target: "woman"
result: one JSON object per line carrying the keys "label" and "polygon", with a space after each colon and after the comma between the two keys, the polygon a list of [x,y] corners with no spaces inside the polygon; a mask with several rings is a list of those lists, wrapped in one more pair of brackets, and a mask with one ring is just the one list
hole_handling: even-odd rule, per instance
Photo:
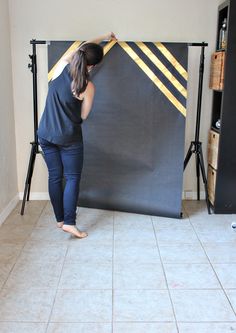
{"label": "woman", "polygon": [[[38,137],[39,143],[42,149],[49,174],[48,185],[50,198],[57,222],[57,226],[79,238],[85,238],[88,234],[79,230],[76,226],[76,210],[79,191],[79,187],[83,163],[83,141],[81,125],[82,121],[86,119],[91,109],[95,92],[95,88],[93,84],[89,79],[89,71],[103,59],[103,50],[99,43],[103,40],[117,39],[112,32],[93,41],[84,43],[75,51],[62,59],[55,70],[54,75],[50,83],[44,111],[39,124],[38,133]],[[63,176],[65,177],[66,183],[63,192]]]}

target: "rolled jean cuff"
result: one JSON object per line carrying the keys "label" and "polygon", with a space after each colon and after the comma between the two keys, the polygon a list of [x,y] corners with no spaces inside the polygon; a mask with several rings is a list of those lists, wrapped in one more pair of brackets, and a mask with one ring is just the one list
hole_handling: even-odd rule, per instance
{"label": "rolled jean cuff", "polygon": [[64,221],[64,225],[76,225],[76,221],[74,220],[66,220],[68,221]]}
{"label": "rolled jean cuff", "polygon": [[63,222],[64,220],[63,216],[62,218],[60,218],[56,217],[56,221],[59,222]]}

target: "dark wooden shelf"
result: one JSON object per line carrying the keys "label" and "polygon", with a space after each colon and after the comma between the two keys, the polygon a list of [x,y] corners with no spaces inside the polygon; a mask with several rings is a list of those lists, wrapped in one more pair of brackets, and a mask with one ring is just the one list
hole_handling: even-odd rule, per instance
{"label": "dark wooden shelf", "polygon": [[[236,155],[234,151],[234,147],[236,140],[236,114],[235,110],[236,100],[236,60],[235,62],[236,48],[235,38],[236,34],[236,0],[227,0],[218,7],[218,19],[216,45],[216,51],[223,51],[218,49],[220,29],[225,18],[227,19],[227,35],[225,59],[224,74],[224,85],[223,90],[213,90],[212,99],[213,97],[212,107],[211,129],[219,134],[219,138],[217,162],[217,171],[215,179],[215,186],[213,211],[217,214],[236,214]],[[221,125],[220,129],[215,128],[215,124],[219,118],[221,121]]]}
{"label": "dark wooden shelf", "polygon": [[212,130],[217,133],[220,134],[220,129],[217,128],[213,126],[212,125],[211,130]]}

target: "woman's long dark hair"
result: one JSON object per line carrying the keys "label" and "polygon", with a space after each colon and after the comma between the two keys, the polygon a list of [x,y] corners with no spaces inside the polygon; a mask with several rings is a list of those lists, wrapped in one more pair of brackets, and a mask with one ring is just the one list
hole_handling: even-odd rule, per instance
{"label": "woman's long dark hair", "polygon": [[83,92],[84,92],[87,86],[89,77],[87,66],[92,65],[96,65],[102,60],[103,56],[103,49],[100,45],[93,43],[84,43],[78,50],[74,55],[70,63],[70,73],[72,77],[72,82],[71,87],[73,94],[77,97]]}

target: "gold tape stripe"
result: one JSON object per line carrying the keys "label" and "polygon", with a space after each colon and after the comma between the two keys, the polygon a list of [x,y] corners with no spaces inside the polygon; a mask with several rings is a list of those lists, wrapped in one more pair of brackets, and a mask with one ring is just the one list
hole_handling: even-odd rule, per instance
{"label": "gold tape stripe", "polygon": [[177,60],[163,44],[159,42],[153,44],[155,44],[155,45],[160,51],[172,64],[176,69],[185,79],[186,81],[188,78],[188,74],[187,72]]}
{"label": "gold tape stripe", "polygon": [[71,51],[72,52],[77,49],[82,42],[80,41],[75,41],[67,50],[63,55],[57,62],[53,67],[48,74],[48,80],[49,82],[52,78],[54,74],[54,72],[58,64],[64,56],[68,55]]}
{"label": "gold tape stripe", "polygon": [[116,41],[111,41],[107,43],[103,48],[104,55],[106,55],[110,50],[116,43]]}
{"label": "gold tape stripe", "polygon": [[[75,41],[70,47],[57,62],[53,67],[48,74],[48,80],[49,82],[52,78],[54,74],[55,69],[62,58],[63,57],[67,55],[71,52],[72,52],[77,49],[82,42],[78,41]],[[116,41],[111,41],[106,44],[103,49],[104,51],[104,55],[106,55],[109,50],[115,45]]]}
{"label": "gold tape stripe", "polygon": [[157,57],[143,42],[136,42],[137,45],[143,52],[155,65],[167,78],[176,89],[186,98],[187,98],[187,91],[183,86],[168,69]]}
{"label": "gold tape stripe", "polygon": [[144,72],[153,82],[169,100],[186,118],[186,109],[175,97],[164,85],[150,69],[143,61],[133,50],[126,42],[118,42],[118,43],[124,50],[135,62]]}

